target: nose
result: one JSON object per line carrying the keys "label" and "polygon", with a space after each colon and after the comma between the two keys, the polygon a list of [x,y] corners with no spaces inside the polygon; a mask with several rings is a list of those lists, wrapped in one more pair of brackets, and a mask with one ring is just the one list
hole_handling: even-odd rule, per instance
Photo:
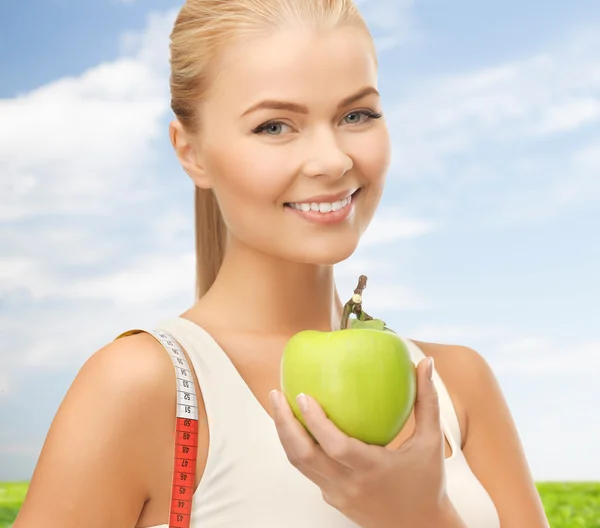
{"label": "nose", "polygon": [[339,146],[334,134],[325,134],[315,135],[310,142],[306,145],[308,154],[302,168],[302,173],[309,177],[327,177],[333,179],[339,179],[353,167],[353,159]]}

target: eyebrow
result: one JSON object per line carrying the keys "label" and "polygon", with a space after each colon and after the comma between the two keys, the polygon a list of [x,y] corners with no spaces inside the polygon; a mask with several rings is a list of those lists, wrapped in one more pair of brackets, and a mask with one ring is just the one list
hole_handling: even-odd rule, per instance
{"label": "eyebrow", "polygon": [[[252,106],[243,113],[241,117],[245,116],[260,109],[264,109],[281,110],[304,114],[308,114],[309,110],[306,106],[294,103],[274,100],[264,100]],[[368,86],[362,89],[356,93],[342,100],[338,105],[338,110],[350,105],[355,102],[371,94],[380,95],[378,91],[373,87]]]}

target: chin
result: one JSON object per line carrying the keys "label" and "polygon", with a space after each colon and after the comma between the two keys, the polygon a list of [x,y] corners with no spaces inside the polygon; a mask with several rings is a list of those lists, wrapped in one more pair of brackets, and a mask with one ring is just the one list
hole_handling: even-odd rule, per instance
{"label": "chin", "polygon": [[332,266],[346,260],[351,257],[356,250],[358,245],[358,240],[345,240],[334,243],[320,244],[300,244],[294,248],[292,254],[288,257],[291,261],[308,264],[317,265],[325,265]]}

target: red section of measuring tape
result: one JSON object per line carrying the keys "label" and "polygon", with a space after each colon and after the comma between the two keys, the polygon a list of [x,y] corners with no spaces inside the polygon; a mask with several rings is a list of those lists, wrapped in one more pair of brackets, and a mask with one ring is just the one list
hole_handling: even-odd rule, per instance
{"label": "red section of measuring tape", "polygon": [[198,442],[198,420],[177,417],[175,463],[172,488],[172,497],[170,513],[169,528],[189,528],[191,519],[192,500],[195,486],[195,478],[196,457]]}
{"label": "red section of measuring tape", "polygon": [[189,528],[191,520],[192,501],[195,485],[195,475],[198,440],[198,420],[177,417],[176,429],[174,473],[173,474],[169,528]]}
{"label": "red section of measuring tape", "polygon": [[191,518],[190,515],[176,513],[172,513],[170,517],[169,528],[187,528],[190,526],[190,522]]}
{"label": "red section of measuring tape", "polygon": [[172,485],[172,495],[169,524],[169,528],[190,528],[192,503],[195,484],[195,475],[198,441],[198,420],[189,418],[177,417],[176,421],[174,471]]}

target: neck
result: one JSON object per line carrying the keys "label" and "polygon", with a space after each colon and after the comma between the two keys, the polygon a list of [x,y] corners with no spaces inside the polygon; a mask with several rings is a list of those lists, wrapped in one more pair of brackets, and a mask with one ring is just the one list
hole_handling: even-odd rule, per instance
{"label": "neck", "polygon": [[197,308],[221,326],[223,321],[230,321],[230,325],[238,331],[267,334],[293,334],[306,329],[328,331],[339,330],[343,307],[335,287],[333,266],[304,264],[285,261],[257,251],[239,243],[230,244],[216,280],[207,293],[198,301]]}

